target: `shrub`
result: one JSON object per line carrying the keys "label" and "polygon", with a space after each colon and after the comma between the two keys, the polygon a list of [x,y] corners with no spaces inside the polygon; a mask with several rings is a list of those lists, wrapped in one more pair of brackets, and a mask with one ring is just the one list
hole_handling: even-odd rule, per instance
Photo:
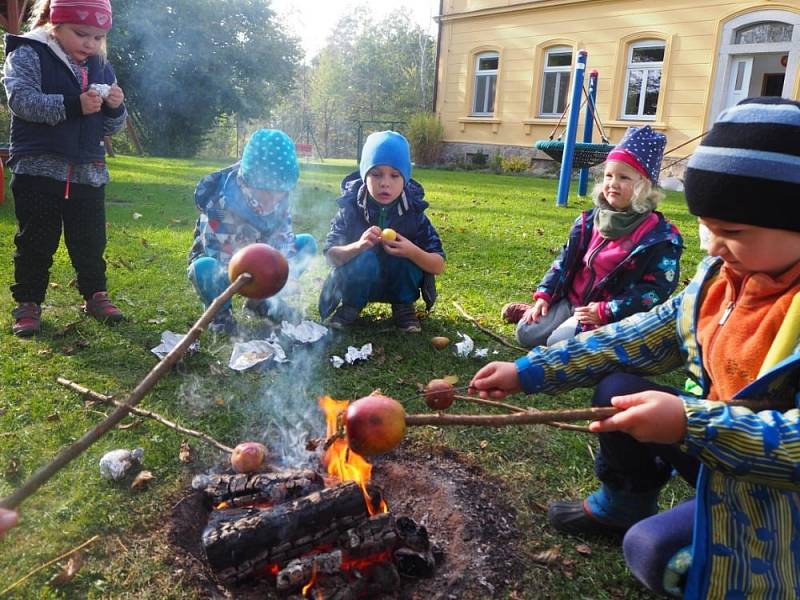
{"label": "shrub", "polygon": [[432,165],[438,161],[441,150],[441,144],[444,134],[444,128],[436,115],[429,113],[418,113],[409,118],[407,129],[407,136],[411,147],[412,157],[417,164],[424,165]]}
{"label": "shrub", "polygon": [[528,169],[529,165],[528,161],[524,158],[520,156],[502,157],[501,164],[502,173],[520,173],[525,171]]}

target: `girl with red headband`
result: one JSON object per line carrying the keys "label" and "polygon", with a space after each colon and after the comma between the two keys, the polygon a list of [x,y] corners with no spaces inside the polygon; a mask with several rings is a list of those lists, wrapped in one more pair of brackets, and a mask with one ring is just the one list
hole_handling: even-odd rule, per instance
{"label": "girl with red headband", "polygon": [[48,285],[50,268],[63,231],[65,243],[77,275],[77,288],[84,298],[83,310],[92,317],[109,324],[123,320],[122,312],[109,300],[106,283],[106,266],[103,256],[106,244],[105,187],[110,177],[105,161],[104,137],[120,131],[127,117],[123,93],[105,56],[106,36],[112,25],[112,12],[109,0],[38,0],[32,10],[31,29],[26,35],[5,35],[6,60],[3,69],[3,81],[12,115],[9,166],[13,174],[11,184],[18,227],[15,239],[15,282],[10,288],[17,305],[12,311],[14,336],[32,336],[40,330],[41,307]]}

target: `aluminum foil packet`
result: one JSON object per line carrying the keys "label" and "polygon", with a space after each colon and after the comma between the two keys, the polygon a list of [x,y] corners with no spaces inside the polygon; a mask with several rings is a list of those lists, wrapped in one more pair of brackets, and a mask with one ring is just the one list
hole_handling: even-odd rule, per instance
{"label": "aluminum foil packet", "polygon": [[[154,354],[163,360],[169,353],[186,335],[178,334],[167,330],[161,333],[161,344],[151,349]],[[187,355],[198,352],[200,347],[198,341],[193,342],[187,350]]]}
{"label": "aluminum foil packet", "polygon": [[244,371],[266,361],[271,360],[277,363],[289,362],[284,350],[274,335],[267,340],[254,340],[246,342],[238,342],[234,345],[229,364],[230,368],[237,371]]}
{"label": "aluminum foil packet", "polygon": [[118,481],[126,477],[131,471],[139,467],[142,462],[143,452],[143,448],[137,448],[133,450],[122,449],[113,450],[107,453],[100,459],[99,463],[100,473],[103,478],[114,481]]}
{"label": "aluminum foil packet", "polygon": [[89,89],[97,92],[103,99],[107,98],[109,94],[111,89],[111,85],[107,84],[97,83],[93,83],[89,85]]}
{"label": "aluminum foil packet", "polygon": [[315,322],[307,320],[303,320],[302,322],[296,325],[286,321],[282,321],[281,326],[281,330],[282,334],[289,338],[301,343],[312,343],[318,341],[328,333],[328,329],[324,326]]}

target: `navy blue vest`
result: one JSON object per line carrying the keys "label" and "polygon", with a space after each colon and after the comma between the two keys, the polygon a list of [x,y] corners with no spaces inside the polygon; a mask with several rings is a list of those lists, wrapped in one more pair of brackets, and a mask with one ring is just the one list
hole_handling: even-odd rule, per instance
{"label": "navy blue vest", "polygon": [[[54,126],[24,120],[12,114],[10,142],[10,163],[19,156],[46,153],[64,156],[69,162],[78,163],[102,161],[105,156],[103,137],[104,115],[122,114],[122,106],[112,112],[105,107],[100,112],[90,115],[71,115],[67,111],[67,119]],[[44,94],[63,94],[65,98],[76,97],[81,94],[81,86],[70,68],[45,44],[28,38],[6,34],[5,39],[6,56],[21,45],[27,44],[37,52],[41,67],[41,89]],[[88,59],[88,82],[111,84],[116,80],[109,63],[96,55]]]}

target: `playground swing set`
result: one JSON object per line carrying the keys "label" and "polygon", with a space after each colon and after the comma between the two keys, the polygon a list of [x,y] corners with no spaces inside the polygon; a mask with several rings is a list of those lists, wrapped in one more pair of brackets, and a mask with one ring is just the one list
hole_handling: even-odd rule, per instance
{"label": "playground swing set", "polygon": [[[594,68],[589,75],[588,91],[584,85],[584,74],[586,70],[588,53],[584,50],[579,50],[573,77],[570,99],[557,123],[546,140],[538,140],[534,146],[561,164],[556,199],[556,206],[567,207],[572,169],[579,168],[578,195],[586,196],[590,167],[603,163],[614,146],[610,141],[597,114],[596,101],[598,71]],[[580,111],[585,106],[583,141],[577,143],[576,138]],[[666,151],[664,156],[703,137],[708,131],[704,132]],[[602,142],[592,143],[593,127],[597,126]],[[661,168],[661,173],[689,157],[682,157]],[[555,133],[561,125],[566,115],[567,119],[565,130],[554,140]],[[581,103],[581,93],[584,97]]]}

